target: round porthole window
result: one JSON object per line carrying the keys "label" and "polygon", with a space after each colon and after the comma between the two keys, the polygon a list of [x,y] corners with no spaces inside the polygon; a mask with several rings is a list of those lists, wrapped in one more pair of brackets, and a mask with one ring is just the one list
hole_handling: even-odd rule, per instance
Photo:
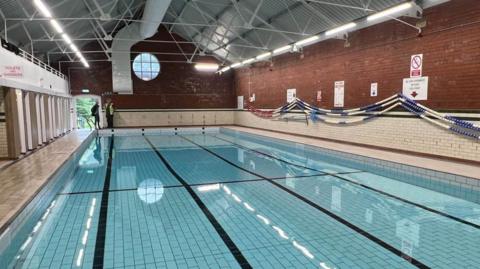
{"label": "round porthole window", "polygon": [[141,79],[145,81],[149,81],[156,78],[160,72],[160,64],[158,60],[155,55],[148,53],[143,53],[136,56],[133,63],[133,70],[136,76]]}

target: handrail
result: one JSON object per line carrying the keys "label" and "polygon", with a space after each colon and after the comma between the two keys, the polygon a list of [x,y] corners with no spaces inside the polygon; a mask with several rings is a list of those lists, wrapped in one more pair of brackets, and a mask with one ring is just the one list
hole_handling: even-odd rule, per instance
{"label": "handrail", "polygon": [[29,61],[45,70],[58,76],[65,80],[67,80],[67,78],[64,74],[53,68],[39,59],[35,57],[31,54],[21,49],[19,49],[20,53],[19,56]]}

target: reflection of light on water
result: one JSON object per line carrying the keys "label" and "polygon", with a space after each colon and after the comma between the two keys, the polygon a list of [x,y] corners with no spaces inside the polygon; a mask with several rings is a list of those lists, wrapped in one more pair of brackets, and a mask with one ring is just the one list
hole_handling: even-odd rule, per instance
{"label": "reflection of light on water", "polygon": [[160,180],[151,178],[152,179],[147,179],[141,182],[138,187],[137,192],[140,199],[144,202],[148,204],[150,204],[154,203],[158,201],[162,198],[164,191],[164,187],[161,181]]}
{"label": "reflection of light on water", "polygon": [[202,192],[206,192],[215,190],[219,190],[220,188],[220,184],[212,184],[208,185],[204,185],[197,188],[198,191]]}
{"label": "reflection of light on water", "polygon": [[[273,225],[270,226],[271,221],[263,215],[257,214],[256,213],[256,217],[263,221],[264,224],[269,226],[274,230],[275,230],[280,237],[286,240],[290,240],[293,246],[297,249],[306,257],[313,260],[315,259],[315,257],[306,246],[302,245],[297,241],[293,238],[291,239],[284,230],[277,226]],[[236,201],[240,203],[242,201],[239,196],[233,193],[227,186],[223,185],[221,188]],[[251,212],[256,212],[255,208],[248,203],[247,202],[243,202],[244,207]],[[321,261],[319,264],[321,268],[326,269],[336,269],[336,267],[332,267],[328,266],[325,262]],[[210,186],[207,190],[210,190],[214,187]],[[215,190],[220,189],[215,186]]]}
{"label": "reflection of light on water", "polygon": [[91,224],[96,205],[96,198],[92,198],[91,204],[87,221],[85,226],[86,228],[83,235],[81,242],[81,247],[78,253],[77,259],[76,262],[76,266],[79,267],[82,265],[85,250],[85,246],[86,246],[89,234],[89,229],[91,228]]}

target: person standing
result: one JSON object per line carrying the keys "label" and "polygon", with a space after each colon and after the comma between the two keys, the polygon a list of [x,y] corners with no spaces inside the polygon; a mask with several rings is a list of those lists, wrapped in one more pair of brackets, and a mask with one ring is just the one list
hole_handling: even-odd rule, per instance
{"label": "person standing", "polygon": [[91,114],[94,118],[94,126],[96,129],[100,129],[100,120],[99,109],[99,105],[98,101],[96,101],[94,106],[91,109]]}
{"label": "person standing", "polygon": [[107,104],[106,102],[105,110],[107,121],[108,128],[113,128],[113,121],[114,111],[114,107],[113,103],[111,99],[107,99]]}

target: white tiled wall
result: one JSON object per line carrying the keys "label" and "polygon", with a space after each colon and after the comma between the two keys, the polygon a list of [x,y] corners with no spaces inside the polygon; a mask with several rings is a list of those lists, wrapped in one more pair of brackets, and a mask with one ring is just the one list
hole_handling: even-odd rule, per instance
{"label": "white tiled wall", "polygon": [[143,127],[166,126],[189,126],[196,125],[194,126],[215,125],[229,125],[233,124],[235,111],[221,110],[216,111],[214,110],[186,110],[182,111],[117,111],[114,116],[114,127]]}
{"label": "white tiled wall", "polygon": [[448,130],[442,129],[423,120],[416,118],[383,117],[366,122],[353,125],[333,125],[322,123],[311,123],[310,121],[308,126],[305,121],[278,121],[260,118],[246,111],[240,111],[235,113],[234,124],[243,126],[259,128],[290,133],[357,143],[382,147],[398,149],[464,159],[471,160],[480,161],[480,141],[452,133]]}

